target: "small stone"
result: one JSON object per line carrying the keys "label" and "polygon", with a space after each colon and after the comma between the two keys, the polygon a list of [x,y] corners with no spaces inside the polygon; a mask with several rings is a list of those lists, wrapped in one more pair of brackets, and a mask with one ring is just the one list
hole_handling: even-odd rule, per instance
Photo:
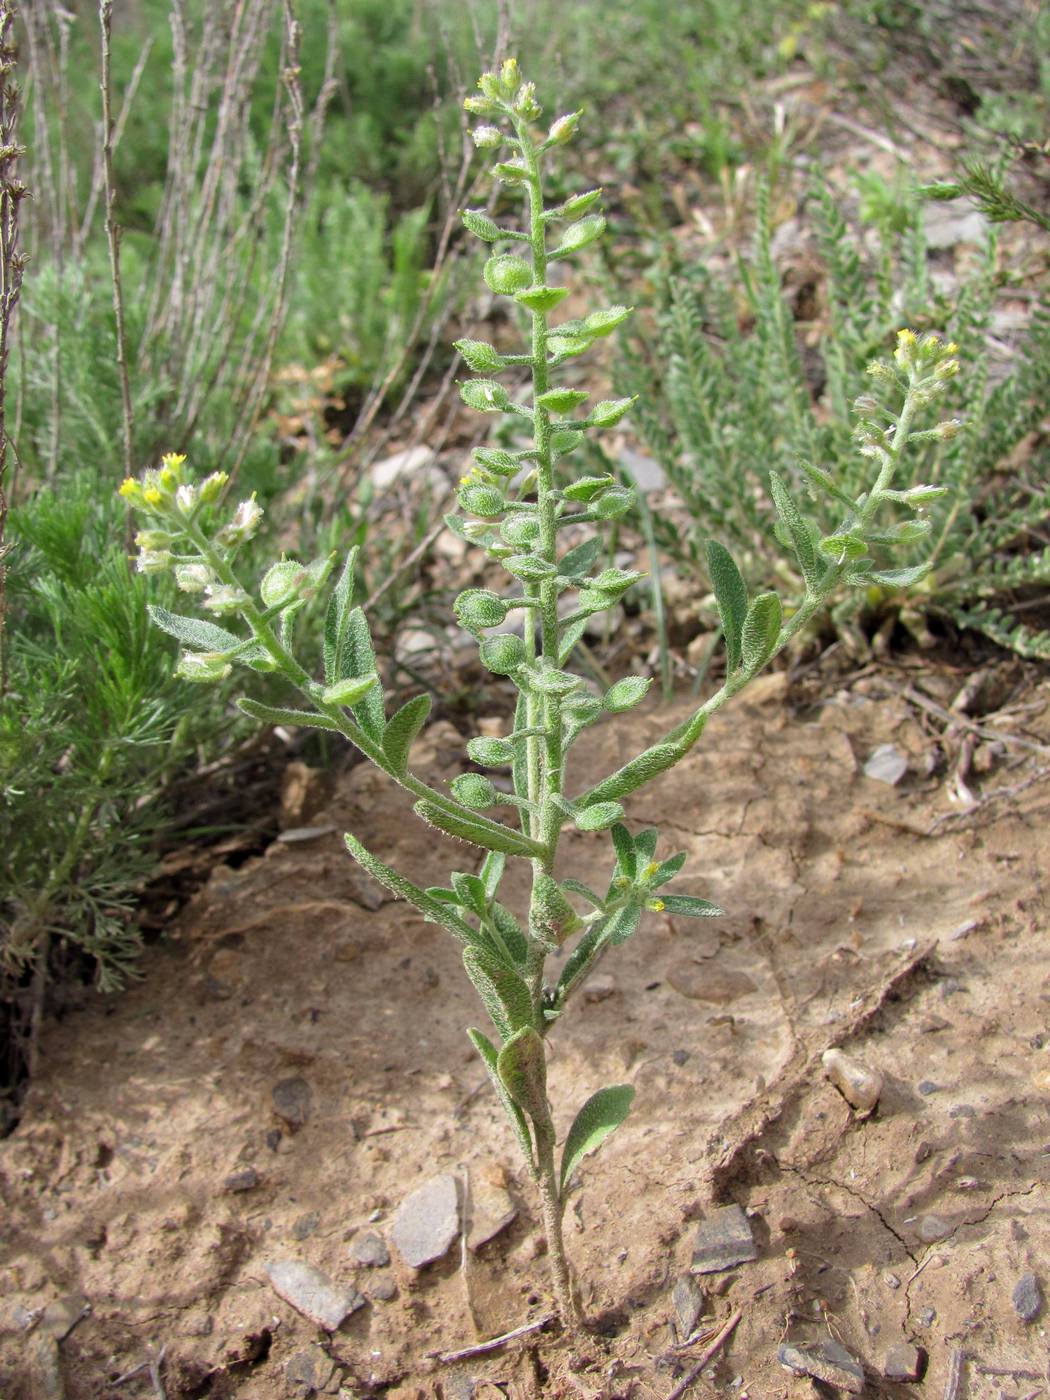
{"label": "small stone", "polygon": [[898,1276],[888,1271],[884,1276],[884,1281],[889,1289],[896,1290],[901,1287],[901,1281]]}
{"label": "small stone", "polygon": [[250,1191],[259,1185],[260,1179],[259,1174],[254,1167],[248,1167],[228,1175],[223,1181],[223,1191],[230,1193],[238,1193]]}
{"label": "small stone", "polygon": [[917,1087],[920,1094],[924,1096],[929,1096],[937,1092],[939,1087],[936,1083],[930,1080],[921,1080]]}
{"label": "small stone", "polygon": [[306,1080],[297,1076],[281,1080],[272,1088],[272,1100],[274,1112],[292,1128],[302,1127],[308,1119],[312,1105],[312,1093]]}
{"label": "small stone", "polygon": [[876,1106],[883,1089],[883,1077],[878,1071],[870,1069],[856,1060],[844,1054],[841,1050],[833,1048],[823,1053],[822,1062],[829,1079],[853,1108],[860,1114],[870,1114]]}
{"label": "small stone", "polygon": [[284,1300],[318,1326],[327,1331],[335,1331],[350,1314],[365,1304],[365,1299],[355,1288],[335,1284],[327,1275],[312,1266],[290,1259],[282,1259],[267,1265],[266,1271],[274,1291]]}
{"label": "small stone", "polygon": [[392,1301],[397,1295],[397,1285],[390,1276],[378,1276],[369,1283],[368,1296],[371,1300],[385,1302]]}
{"label": "small stone", "polygon": [[620,451],[620,461],[630,474],[639,490],[643,492],[660,491],[666,487],[666,475],[656,460],[624,446]]}
{"label": "small stone", "polygon": [[425,1182],[401,1202],[391,1225],[390,1238],[405,1262],[413,1268],[421,1268],[443,1256],[457,1237],[460,1227],[460,1207],[458,1187],[455,1177],[446,1172]]}
{"label": "small stone", "polygon": [[214,1319],[204,1308],[196,1308],[186,1315],[181,1327],[183,1335],[191,1337],[208,1337],[214,1332]]}
{"label": "small stone", "polygon": [[372,465],[369,469],[370,478],[378,490],[387,490],[404,479],[424,482],[429,486],[438,488],[447,485],[446,478],[436,464],[436,456],[430,448],[420,445],[394,454]]}
{"label": "small stone", "polygon": [[518,1216],[517,1206],[507,1188],[507,1177],[504,1168],[498,1163],[484,1164],[471,1174],[470,1207],[470,1220],[467,1238],[468,1248],[475,1252],[509,1226]]}
{"label": "small stone", "polygon": [[758,1256],[749,1221],[739,1205],[733,1204],[717,1210],[698,1226],[690,1272],[695,1274],[717,1272],[730,1268],[737,1264],[755,1260]]}
{"label": "small stone", "polygon": [[949,1112],[949,1117],[953,1119],[969,1119],[977,1117],[977,1112],[974,1106],[965,1103],[954,1105]]}
{"label": "small stone", "polygon": [[889,743],[878,746],[870,755],[862,768],[865,776],[888,785],[894,786],[901,781],[908,769],[908,760],[895,744]]}
{"label": "small stone", "polygon": [[919,1314],[919,1321],[922,1326],[930,1326],[937,1319],[937,1311],[932,1307],[928,1307]]}
{"label": "small stone", "polygon": [[917,1232],[920,1240],[925,1243],[932,1243],[945,1238],[952,1233],[953,1227],[950,1222],[935,1214],[927,1214],[918,1221]]}
{"label": "small stone", "polygon": [[337,828],[331,825],[323,826],[304,826],[288,828],[280,833],[276,839],[279,843],[288,844],[296,844],[314,841],[336,832]]}
{"label": "small stone", "polygon": [[351,1263],[365,1267],[386,1267],[390,1262],[389,1251],[382,1237],[375,1231],[365,1231],[356,1235],[349,1245],[348,1254]]}
{"label": "small stone", "polygon": [[584,983],[583,992],[586,1001],[596,1003],[611,997],[617,991],[617,985],[615,979],[612,975],[599,973],[591,977]]}
{"label": "small stone", "polygon": [[66,1393],[61,1369],[59,1347],[55,1337],[45,1332],[39,1331],[30,1338],[26,1350],[25,1360],[28,1368],[29,1392],[33,1400],[65,1400]]}
{"label": "small stone", "polygon": [[703,967],[690,960],[678,964],[671,969],[667,979],[671,987],[681,995],[689,999],[723,1005],[758,991],[755,982],[745,973],[717,966]]}
{"label": "small stone", "polygon": [[89,1309],[85,1296],[80,1293],[73,1293],[59,1298],[48,1304],[44,1310],[40,1324],[40,1330],[60,1342],[66,1338]]}
{"label": "small stone", "polygon": [[315,1232],[320,1222],[320,1212],[312,1211],[299,1216],[292,1224],[292,1235],[298,1241],[303,1241]]}
{"label": "small stone", "polygon": [[777,1358],[781,1365],[796,1374],[806,1375],[832,1386],[856,1394],[862,1393],[864,1386],[864,1373],[862,1365],[839,1343],[831,1339],[807,1348],[785,1344],[778,1347]]}
{"label": "small stone", "polygon": [[672,1052],[672,1061],[678,1067],[683,1067],[691,1057],[691,1052],[683,1049],[677,1049]]}
{"label": "small stone", "polygon": [[1019,1279],[1012,1292],[1012,1302],[1016,1313],[1023,1322],[1030,1323],[1038,1317],[1043,1305],[1043,1297],[1039,1281],[1034,1273],[1026,1272]]}
{"label": "small stone", "polygon": [[702,1313],[705,1303],[705,1293],[690,1275],[682,1275],[676,1282],[672,1295],[672,1301],[677,1315],[682,1340],[691,1336]]}
{"label": "small stone", "polygon": [[926,1358],[922,1349],[910,1343],[900,1342],[890,1347],[883,1362],[882,1373],[886,1379],[896,1381],[915,1381],[921,1379]]}
{"label": "small stone", "polygon": [[329,1384],[335,1371],[335,1364],[320,1346],[314,1345],[291,1356],[285,1366],[285,1380],[291,1388],[302,1389],[308,1392],[322,1391]]}

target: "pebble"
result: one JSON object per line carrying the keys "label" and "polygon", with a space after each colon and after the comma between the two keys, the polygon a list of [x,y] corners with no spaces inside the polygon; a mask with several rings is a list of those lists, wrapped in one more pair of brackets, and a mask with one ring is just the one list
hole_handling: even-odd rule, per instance
{"label": "pebble", "polygon": [[756,983],[745,973],[715,966],[704,968],[690,960],[672,967],[667,980],[672,988],[688,999],[724,1005],[757,991]]}
{"label": "pebble", "polygon": [[896,1290],[900,1288],[901,1284],[900,1278],[894,1274],[889,1272],[884,1275],[884,1281],[889,1288]]}
{"label": "pebble", "polygon": [[733,1204],[715,1211],[699,1225],[695,1241],[691,1269],[693,1274],[716,1272],[730,1268],[737,1264],[757,1259],[758,1255],[749,1221],[739,1205]]}
{"label": "pebble", "polygon": [[678,1067],[683,1067],[691,1057],[691,1052],[683,1049],[677,1049],[672,1052],[672,1061]]}
{"label": "pebble", "polygon": [[937,1092],[939,1087],[934,1081],[928,1080],[921,1080],[917,1087],[920,1094],[924,1096],[929,1096]]}
{"label": "pebble", "polygon": [[860,1114],[870,1114],[875,1109],[883,1089],[883,1076],[876,1070],[870,1069],[858,1061],[848,1056],[838,1049],[833,1048],[823,1052],[822,1061],[827,1076],[851,1106]]}
{"label": "pebble", "polygon": [[619,453],[621,462],[630,474],[639,490],[646,492],[663,490],[666,486],[666,476],[661,466],[654,459],[624,446]]}
{"label": "pebble", "polygon": [[856,1394],[861,1393],[864,1387],[864,1372],[861,1364],[835,1340],[831,1339],[807,1348],[785,1344],[778,1347],[777,1358],[781,1365],[796,1374],[806,1375],[832,1386]]}
{"label": "pebble", "polygon": [[902,752],[892,742],[878,746],[870,755],[864,765],[863,772],[865,776],[888,785],[894,786],[901,781],[908,769],[908,761]]}
{"label": "pebble", "polygon": [[393,1279],[388,1276],[378,1276],[369,1284],[368,1295],[371,1300],[385,1302],[392,1301],[397,1295],[397,1286]]}
{"label": "pebble", "polygon": [[365,1231],[356,1235],[349,1245],[348,1254],[351,1264],[367,1267],[386,1267],[390,1261],[389,1251],[382,1237],[375,1231]]}
{"label": "pebble", "polygon": [[266,1271],[274,1291],[284,1300],[318,1326],[329,1332],[337,1330],[346,1317],[364,1305],[365,1299],[356,1289],[334,1283],[328,1276],[312,1266],[293,1259],[281,1259],[267,1265]]}
{"label": "pebble", "polygon": [[223,1181],[223,1191],[230,1193],[237,1193],[249,1191],[258,1186],[260,1181],[259,1172],[253,1167],[248,1167],[228,1175]]}
{"label": "pebble", "polygon": [[517,1207],[507,1188],[507,1175],[500,1163],[486,1163],[471,1173],[470,1218],[467,1240],[469,1249],[475,1252],[513,1223],[518,1213]]}
{"label": "pebble", "polygon": [[298,1217],[292,1224],[292,1235],[298,1241],[303,1241],[315,1232],[320,1222],[320,1212],[312,1211]]}
{"label": "pebble", "polygon": [[677,1281],[672,1292],[672,1301],[677,1315],[682,1341],[691,1336],[702,1313],[705,1302],[705,1293],[690,1275],[682,1275]]}
{"label": "pebble", "polygon": [[454,1176],[445,1173],[426,1181],[402,1201],[393,1219],[390,1231],[390,1239],[405,1262],[413,1268],[421,1268],[443,1256],[457,1237],[460,1227],[460,1207],[458,1185]]}
{"label": "pebble", "polygon": [[932,1243],[945,1238],[952,1233],[953,1228],[952,1224],[936,1214],[922,1216],[918,1223],[917,1232],[920,1240],[925,1243]]}
{"label": "pebble", "polygon": [[1034,1273],[1026,1272],[1019,1279],[1012,1292],[1012,1304],[1017,1315],[1024,1323],[1030,1323],[1038,1317],[1043,1305],[1043,1297],[1039,1281]]}
{"label": "pebble", "polygon": [[896,1381],[915,1381],[921,1378],[925,1362],[925,1353],[918,1347],[908,1342],[899,1342],[888,1349],[883,1363],[882,1372],[886,1379]]}
{"label": "pebble", "polygon": [[614,977],[609,974],[600,973],[592,976],[584,983],[583,992],[586,1001],[596,1003],[611,997],[617,991],[617,985]]}
{"label": "pebble", "polygon": [[313,1392],[324,1390],[332,1379],[336,1365],[320,1346],[314,1345],[291,1356],[285,1366],[285,1379],[290,1387]]}
{"label": "pebble", "polygon": [[949,1112],[949,1117],[953,1119],[968,1118],[976,1118],[977,1112],[974,1106],[964,1103],[953,1106]]}
{"label": "pebble", "polygon": [[372,465],[368,471],[374,485],[380,490],[387,490],[405,477],[438,488],[448,485],[444,473],[437,467],[435,455],[431,449],[421,445],[394,454]]}
{"label": "pebble", "polygon": [[84,1295],[80,1293],[73,1293],[59,1298],[48,1304],[44,1310],[40,1324],[40,1330],[54,1338],[57,1343],[64,1340],[90,1308]]}
{"label": "pebble", "polygon": [[278,1116],[290,1126],[296,1128],[303,1126],[309,1117],[312,1105],[312,1094],[309,1084],[301,1077],[297,1076],[284,1079],[275,1084],[272,1090],[272,1101],[274,1110]]}

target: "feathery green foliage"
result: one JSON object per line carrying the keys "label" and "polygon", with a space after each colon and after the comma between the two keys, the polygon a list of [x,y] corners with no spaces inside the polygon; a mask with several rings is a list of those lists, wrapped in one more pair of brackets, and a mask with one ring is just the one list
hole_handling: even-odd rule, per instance
{"label": "feathery green foliage", "polygon": [[[794,531],[765,492],[766,473],[774,469],[786,489],[811,495],[807,507],[821,532],[832,533],[864,484],[865,463],[856,442],[879,441],[888,423],[885,406],[873,395],[869,367],[900,323],[940,329],[956,344],[965,370],[943,399],[955,417],[916,442],[900,492],[928,483],[941,493],[923,504],[920,519],[910,518],[907,501],[897,501],[880,537],[868,537],[878,554],[890,547],[902,566],[932,565],[914,584],[886,587],[877,582],[834,605],[838,628],[852,632],[861,613],[877,617],[891,608],[921,634],[927,617],[945,617],[958,627],[976,629],[1025,657],[1050,657],[1050,636],[1012,618],[1011,604],[1050,582],[1050,555],[1041,539],[1049,505],[1046,447],[1029,447],[1050,395],[1050,309],[1037,308],[1008,377],[991,383],[984,344],[996,281],[996,241],[991,233],[983,256],[951,308],[938,297],[929,279],[920,212],[913,202],[901,227],[896,204],[879,215],[881,249],[871,267],[827,186],[817,183],[811,193],[827,280],[828,330],[819,345],[819,366],[804,368],[790,305],[773,257],[768,197],[759,191],[752,258],[740,262],[737,280],[718,279],[702,268],[679,269],[664,283],[658,335],[649,347],[636,346],[624,357],[622,384],[640,397],[634,421],[684,503],[686,530],[663,520],[661,541],[678,561],[705,574],[704,541],[712,535],[732,544],[747,583],[764,588],[784,580],[783,544]],[[793,596],[803,596],[805,578],[795,557]],[[748,320],[741,328],[741,295]]]}
{"label": "feathery green foliage", "polygon": [[[464,964],[499,1039],[470,1031],[539,1191],[559,1314],[568,1328],[579,1322],[561,1230],[568,1183],[581,1160],[603,1142],[630,1110],[631,1086],[607,1086],[589,1097],[569,1129],[559,1168],[549,1097],[546,1039],[581,982],[608,950],[632,937],[651,911],[705,919],[721,912],[705,899],[665,891],[685,863],[682,853],[656,860],[657,830],[631,832],[622,800],[681,761],[702,736],[709,717],[745,686],[846,583],[859,588],[913,586],[929,564],[888,572],[872,555],[891,535],[879,518],[890,507],[907,515],[943,492],[924,486],[917,497],[897,489],[906,453],[947,429],[919,427],[917,420],[953,379],[960,365],[940,339],[901,331],[892,364],[878,364],[872,383],[885,429],[863,412],[853,496],[813,468],[814,489],[836,501],[829,533],[785,482],[772,477],[773,498],[795,566],[804,582],[789,621],[775,592],[752,593],[728,549],[711,544],[710,565],[727,645],[727,681],[696,713],[606,777],[572,782],[571,748],[581,732],[608,715],[627,715],[645,696],[649,682],[633,676],[595,688],[570,669],[584,620],[613,606],[641,576],[598,564],[598,532],[566,549],[562,532],[614,520],[632,509],[633,494],[611,476],[574,475],[570,458],[586,437],[618,422],[638,407],[633,398],[592,402],[574,362],[630,316],[619,304],[563,321],[557,311],[567,294],[562,267],[605,232],[597,191],[547,204],[543,186],[555,152],[575,135],[580,114],[561,116],[543,133],[535,90],[510,59],[467,100],[478,148],[492,153],[494,177],[526,201],[522,224],[503,225],[478,210],[463,211],[465,225],[490,248],[484,281],[514,312],[525,342],[512,353],[473,338],[456,344],[473,375],[459,384],[463,403],[500,425],[499,445],[477,447],[447,524],[507,573],[502,589],[467,588],[454,603],[460,625],[477,639],[482,665],[512,681],[519,694],[513,728],[504,739],[473,739],[466,754],[475,765],[441,792],[413,774],[410,749],[427,716],[419,701],[389,716],[366,617],[354,599],[355,554],[352,550],[330,595],[322,658],[298,659],[296,616],[327,586],[333,559],[275,561],[254,590],[245,581],[237,556],[259,527],[262,509],[249,497],[232,511],[221,503],[227,478],[218,472],[196,485],[177,454],[120,490],[145,523],[137,539],[142,572],[173,572],[181,590],[199,597],[209,620],[153,608],[153,619],[185,647],[178,671],[185,679],[209,684],[229,677],[235,666],[279,674],[309,707],[301,722],[335,730],[417,799],[414,811],[427,823],[477,848],[478,870],[452,872],[448,886],[423,889],[347,835],[347,848],[367,871],[464,944]],[[558,873],[559,840],[569,824],[584,832],[609,832],[610,874],[604,892]],[[781,386],[776,409],[791,421],[802,412],[787,323],[772,304],[766,333]],[[529,861],[532,879],[528,908],[515,913],[498,899],[508,857]],[[548,958],[561,950],[568,954],[555,978],[547,980]],[[499,785],[478,769],[510,770],[512,785]],[[487,813],[510,807],[516,826]],[[499,632],[509,615],[520,620],[520,630]]]}

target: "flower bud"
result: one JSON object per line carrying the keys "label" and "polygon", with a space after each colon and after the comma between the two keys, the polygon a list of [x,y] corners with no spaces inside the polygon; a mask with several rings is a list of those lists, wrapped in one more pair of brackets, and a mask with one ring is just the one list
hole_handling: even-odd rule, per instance
{"label": "flower bud", "polygon": [[204,480],[200,487],[200,499],[203,504],[210,504],[217,500],[229,479],[228,474],[220,471],[211,474]]}
{"label": "flower bud", "polygon": [[306,569],[296,561],[285,560],[274,564],[267,572],[260,583],[260,595],[267,608],[281,607],[295,599],[298,595],[300,586],[306,577]]}
{"label": "flower bud", "polygon": [[491,126],[484,125],[473,129],[471,133],[475,146],[479,149],[499,147],[505,138],[498,128]]}
{"label": "flower bud", "polygon": [[195,594],[203,592],[213,581],[213,574],[206,564],[202,563],[178,564],[175,569],[175,576],[177,587],[182,591]]}
{"label": "flower bud", "polygon": [[160,551],[142,550],[137,557],[136,562],[137,569],[140,573],[149,574],[164,572],[172,565],[172,554],[166,550]]}
{"label": "flower bud", "polygon": [[142,550],[152,551],[168,549],[173,542],[173,536],[168,532],[157,530],[145,530],[137,533],[135,537],[135,544]]}
{"label": "flower bud", "polygon": [[208,597],[204,605],[208,610],[218,615],[237,613],[244,605],[250,601],[246,592],[238,587],[232,585],[212,584],[207,587]]}
{"label": "flower bud", "polygon": [[218,532],[217,538],[220,544],[231,546],[238,545],[253,537],[262,518],[263,511],[256,501],[253,493],[252,497],[239,503],[231,521]]}
{"label": "flower bud", "polygon": [[452,795],[465,806],[474,809],[480,809],[494,805],[498,801],[499,793],[492,781],[479,773],[466,773],[456,778],[451,784]]}
{"label": "flower bud", "polygon": [[220,681],[230,674],[232,666],[221,653],[185,653],[180,659],[175,671],[176,676],[195,683],[208,683]]}
{"label": "flower bud", "polygon": [[581,111],[576,112],[559,117],[550,127],[547,138],[547,144],[551,145],[567,143],[574,137],[578,130]]}
{"label": "flower bud", "polygon": [[521,74],[516,58],[508,58],[502,65],[499,78],[499,82],[504,96],[511,99],[516,94],[521,84]]}
{"label": "flower bud", "polygon": [[197,507],[198,501],[198,492],[196,487],[188,484],[179,485],[175,494],[176,506],[184,516],[189,517]]}

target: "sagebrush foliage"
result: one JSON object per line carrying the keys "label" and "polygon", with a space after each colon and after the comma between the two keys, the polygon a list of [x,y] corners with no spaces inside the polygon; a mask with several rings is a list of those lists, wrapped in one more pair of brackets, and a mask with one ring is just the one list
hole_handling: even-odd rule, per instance
{"label": "sagebrush foliage", "polygon": [[[946,489],[927,509],[928,532],[911,543],[894,541],[901,562],[929,561],[933,568],[912,588],[890,595],[875,587],[835,604],[838,627],[852,630],[859,613],[895,609],[920,632],[924,615],[945,617],[958,627],[973,628],[1024,657],[1050,657],[1050,635],[1020,623],[1010,615],[1011,604],[1050,582],[1050,553],[1041,541],[1050,508],[1048,448],[1032,438],[1044,419],[1050,388],[1050,306],[1038,306],[1006,378],[991,383],[985,344],[997,278],[995,234],[952,307],[939,297],[931,281],[921,218],[914,207],[902,230],[883,223],[877,255],[870,261],[827,186],[817,182],[811,194],[826,280],[827,326],[813,363],[804,364],[790,303],[774,259],[767,191],[759,192],[752,257],[740,260],[736,278],[717,278],[701,267],[675,269],[662,284],[658,333],[650,345],[637,344],[623,359],[622,386],[640,396],[634,422],[684,503],[686,529],[662,520],[662,542],[676,560],[704,573],[704,540],[711,535],[733,542],[748,582],[767,587],[784,578],[776,516],[763,489],[771,465],[795,486],[805,483],[804,461],[820,464],[850,499],[863,488],[864,463],[856,454],[854,417],[870,392],[867,364],[884,350],[899,322],[942,331],[955,342],[965,371],[946,394],[945,405],[960,421],[960,431],[930,441],[909,457],[910,484],[923,481]],[[821,531],[837,528],[839,503],[819,493],[809,504]]]}

